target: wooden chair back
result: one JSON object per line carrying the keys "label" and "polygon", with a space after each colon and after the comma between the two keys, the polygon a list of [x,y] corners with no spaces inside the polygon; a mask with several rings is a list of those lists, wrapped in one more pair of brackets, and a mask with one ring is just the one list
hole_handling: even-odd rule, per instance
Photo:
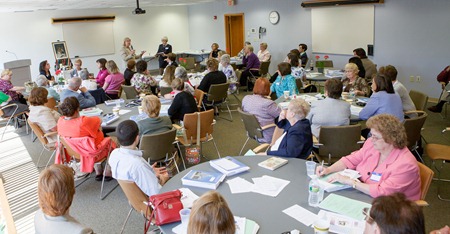
{"label": "wooden chair back", "polygon": [[428,96],[425,94],[416,90],[410,90],[409,95],[413,102],[416,108],[416,110],[425,111],[425,108],[428,100]]}
{"label": "wooden chair back", "polygon": [[194,96],[197,102],[198,111],[201,111],[203,98],[204,98],[204,92],[202,90],[196,89],[195,88],[194,95]]}
{"label": "wooden chair back", "polygon": [[55,101],[54,97],[48,97],[47,99],[48,101],[43,105],[51,109],[56,111],[58,110],[56,106],[57,106],[56,99]]}
{"label": "wooden chair back", "polygon": [[421,195],[420,199],[424,201],[426,196],[432,181],[434,174],[433,170],[432,170],[425,165],[419,162],[418,163],[419,170],[421,182]]}
{"label": "wooden chair back", "polygon": [[188,141],[196,142],[197,134],[197,124],[198,114],[196,113],[200,113],[200,137],[201,139],[207,137],[207,135],[211,135],[213,132],[214,111],[215,110],[211,109],[207,111],[185,114],[183,122],[185,130],[185,133]]}
{"label": "wooden chair back", "polygon": [[148,198],[146,194],[137,186],[135,182],[131,181],[121,180],[117,180],[119,184],[126,196],[130,204],[133,208],[135,210],[145,216],[146,212],[147,214],[147,220],[149,220],[149,217],[151,213],[151,210],[147,211],[148,207],[144,202],[148,202]]}
{"label": "wooden chair back", "polygon": [[[68,144],[66,138],[62,136],[59,136],[59,140],[62,145],[65,149],[67,154],[69,154],[69,156],[74,158],[79,161],[81,159],[81,155],[77,152]],[[63,156],[62,158],[64,158]]]}
{"label": "wooden chair back", "polygon": [[176,128],[165,132],[148,135],[142,135],[140,140],[139,149],[143,151],[143,158],[151,163],[158,161],[162,161],[168,158],[174,150],[173,143],[175,141],[176,133]]}
{"label": "wooden chair back", "polygon": [[32,130],[41,143],[41,144],[45,146],[49,143],[47,139],[44,135],[44,133],[40,126],[33,122],[28,119],[27,121]]}

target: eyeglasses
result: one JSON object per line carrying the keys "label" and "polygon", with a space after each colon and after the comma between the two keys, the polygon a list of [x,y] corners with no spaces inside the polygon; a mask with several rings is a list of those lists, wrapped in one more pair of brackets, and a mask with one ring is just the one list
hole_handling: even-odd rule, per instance
{"label": "eyeglasses", "polygon": [[383,137],[382,136],[378,136],[371,133],[370,132],[369,136],[372,140],[377,141],[383,139]]}
{"label": "eyeglasses", "polygon": [[365,207],[367,208],[363,208],[362,213],[364,215],[365,215],[364,221],[365,219],[365,221],[370,223],[374,221],[373,219],[370,215],[370,211],[369,207]]}

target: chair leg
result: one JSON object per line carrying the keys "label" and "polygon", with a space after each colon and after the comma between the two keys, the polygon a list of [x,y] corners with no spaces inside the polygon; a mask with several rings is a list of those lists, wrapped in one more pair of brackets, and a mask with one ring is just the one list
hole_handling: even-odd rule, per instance
{"label": "chair leg", "polygon": [[47,168],[49,164],[50,163],[52,158],[55,156],[56,152],[56,150],[54,150],[47,163],[45,167]]}
{"label": "chair leg", "polygon": [[104,166],[102,182],[101,186],[100,197],[101,200],[105,199],[109,194],[115,190],[119,185],[118,183],[104,195],[103,196],[104,181],[105,183],[106,170],[108,166],[107,163],[107,161],[105,161],[105,166]]}
{"label": "chair leg", "polygon": [[180,156],[183,163],[184,170],[186,170],[186,167],[183,154],[182,155],[182,150],[181,150],[179,142],[175,143],[177,144],[177,148],[179,152],[179,156]]}
{"label": "chair leg", "polygon": [[450,201],[450,198],[445,198],[440,194],[441,184],[446,182],[450,182],[450,180],[445,179],[441,179],[441,171],[443,167],[443,166],[446,162],[444,159],[439,170],[437,166],[436,166],[434,161],[433,160],[433,164],[438,173],[438,179],[437,177],[438,182],[437,191],[437,195],[438,199],[442,200],[443,201]]}
{"label": "chair leg", "polygon": [[212,140],[215,148],[219,157],[220,159],[221,157],[221,156],[219,152],[218,148],[214,139],[214,137]]}
{"label": "chair leg", "polygon": [[247,138],[239,153],[239,156],[243,154],[242,153],[244,149],[244,147],[245,147],[247,143],[250,138],[248,136]]}
{"label": "chair leg", "polygon": [[121,230],[120,234],[122,234],[124,230],[128,220],[133,210],[132,206],[131,209],[130,209],[123,225],[121,229]]}
{"label": "chair leg", "polygon": [[39,167],[40,159],[41,159],[43,152],[45,149],[44,147],[43,147],[40,153],[37,164],[36,163],[37,167],[38,169]]}

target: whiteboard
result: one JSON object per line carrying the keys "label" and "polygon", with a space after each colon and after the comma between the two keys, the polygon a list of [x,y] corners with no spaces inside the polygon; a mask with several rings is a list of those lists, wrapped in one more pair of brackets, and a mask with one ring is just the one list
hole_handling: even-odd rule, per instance
{"label": "whiteboard", "polygon": [[62,27],[63,29],[63,37],[66,42],[70,57],[72,58],[76,56],[82,57],[95,56],[115,53],[115,49],[113,25],[113,21],[96,21],[92,22],[85,22],[63,23]]}
{"label": "whiteboard", "polygon": [[344,54],[349,54],[353,55],[353,50],[357,48],[363,48],[367,51],[367,45],[370,44],[372,45],[374,41],[374,5],[365,5],[363,6],[351,6],[325,7],[315,8],[311,9],[312,29],[312,52],[317,53]]}

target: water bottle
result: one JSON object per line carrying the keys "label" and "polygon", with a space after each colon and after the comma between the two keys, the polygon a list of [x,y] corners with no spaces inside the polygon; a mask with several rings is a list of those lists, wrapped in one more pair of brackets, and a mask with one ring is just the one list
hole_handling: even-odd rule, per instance
{"label": "water bottle", "polygon": [[323,189],[321,188],[316,175],[312,175],[311,178],[312,178],[309,184],[309,192],[308,203],[310,206],[317,207],[322,200],[323,198]]}
{"label": "water bottle", "polygon": [[311,59],[310,64],[310,71],[313,72],[314,70],[314,61],[315,60]]}
{"label": "water bottle", "polygon": [[353,100],[357,99],[356,98],[355,92],[354,88],[351,88],[349,91],[350,98]]}

